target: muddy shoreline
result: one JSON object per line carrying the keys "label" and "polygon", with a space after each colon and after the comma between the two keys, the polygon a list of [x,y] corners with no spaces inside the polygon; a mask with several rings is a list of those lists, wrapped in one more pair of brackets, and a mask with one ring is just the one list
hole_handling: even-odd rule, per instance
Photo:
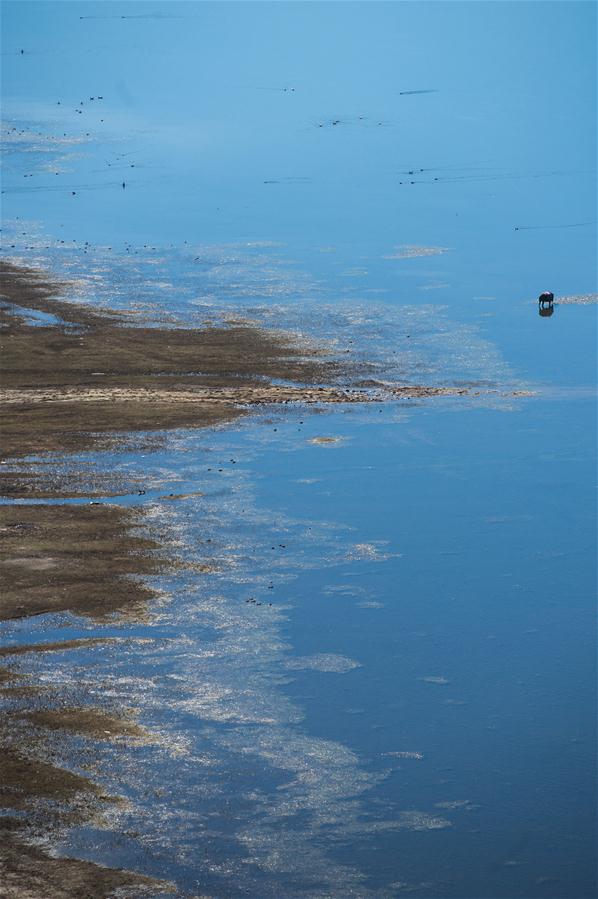
{"label": "muddy shoreline", "polygon": [[[346,375],[346,367],[322,350],[298,346],[286,335],[245,325],[197,329],[156,327],[130,322],[126,313],[93,309],[81,303],[65,301],[62,294],[73,291],[73,285],[52,281],[37,271],[3,263],[0,275],[2,353],[0,367],[0,406],[2,413],[2,458],[49,452],[74,452],[97,446],[98,436],[131,431],[152,431],[185,427],[203,427],[233,421],[254,403],[315,402],[348,402],[352,397],[346,390],[332,386]],[[27,321],[22,310],[33,310],[54,316],[59,323],[34,325]],[[272,381],[293,382],[281,387]]]}
{"label": "muddy shoreline", "polygon": [[[123,487],[115,474],[90,474],[67,462],[71,454],[127,443],[131,435],[185,427],[204,428],[233,421],[257,404],[347,402],[364,400],[362,393],[338,385],[348,371],[325,351],[297,346],[288,336],[241,324],[199,330],[131,324],[126,313],[92,309],[74,300],[72,285],[54,280],[38,271],[4,263],[0,273],[0,412],[2,423],[0,493],[9,500],[36,499],[36,504],[0,504],[0,620],[23,619],[50,613],[67,613],[92,622],[143,621],[157,594],[147,583],[147,577],[176,567],[177,561],[163,541],[147,538],[142,511],[106,502]],[[90,741],[144,740],[145,731],[126,710],[65,704],[65,700],[19,669],[19,660],[32,654],[72,652],[83,647],[101,652],[114,639],[89,638],[4,645],[1,649],[0,690],[4,701],[0,719],[0,747],[4,760],[0,790],[2,895],[14,899],[99,897],[155,895],[171,892],[172,886],[132,872],[111,869],[75,859],[50,857],[39,844],[52,843],[52,834],[72,824],[90,822],[120,798],[105,795],[93,776],[74,772],[87,767],[79,753],[68,758],[68,770],[56,761],[52,738],[76,735]],[[26,459],[29,455],[48,459],[48,453],[67,461],[58,474],[43,477]],[[54,317],[51,325],[28,321],[31,310]],[[129,478],[124,489],[135,489]],[[88,502],[65,502],[70,497]]]}
{"label": "muddy shoreline", "polygon": [[[2,363],[0,378],[1,450],[0,490],[5,497],[51,498],[52,504],[0,505],[0,620],[63,612],[100,621],[115,615],[141,621],[155,593],[142,579],[175,563],[163,557],[160,545],[141,534],[142,512],[108,503],[78,504],[59,502],[70,496],[104,496],[116,488],[103,479],[95,488],[87,475],[68,468],[52,483],[39,484],[39,475],[20,460],[27,455],[86,451],[131,432],[207,426],[235,420],[251,403],[300,401],[346,401],[346,395],[337,389],[318,390],[307,386],[335,376],[339,369],[326,358],[304,358],[303,351],[284,339],[245,326],[198,331],[129,326],[126,316],[89,308],[63,298],[70,288],[33,270],[3,264],[0,282]],[[102,897],[115,893],[134,896],[171,888],[141,875],[71,859],[53,858],[28,841],[48,840],[56,826],[91,820],[115,799],[103,796],[93,778],[76,774],[54,763],[43,733],[77,733],[93,740],[141,738],[143,731],[134,720],[93,706],[63,707],[39,682],[18,672],[18,659],[31,652],[58,653],[103,642],[94,638],[3,647],[0,686],[5,702],[0,718],[0,743],[4,760],[0,790],[2,841],[0,860],[3,895],[12,899]],[[39,326],[26,321],[27,309],[51,314],[58,322]],[[272,386],[272,378],[305,382],[305,388]],[[79,768],[82,759],[74,757],[71,766]]]}
{"label": "muddy shoreline", "polygon": [[[235,421],[257,405],[296,403],[306,404],[367,402],[381,397],[367,365],[348,365],[323,348],[301,346],[287,335],[242,324],[196,329],[132,324],[126,313],[97,309],[75,302],[73,285],[53,280],[42,272],[4,263],[0,272],[0,412],[2,423],[0,493],[11,502],[0,507],[0,620],[26,619],[50,613],[67,613],[89,622],[143,621],[158,594],[148,585],[147,577],[177,568],[176,554],[159,533],[148,538],[142,510],[109,503],[110,496],[140,487],[130,477],[122,484],[117,473],[89,473],[68,462],[71,454],[127,444],[133,433],[146,441],[148,434],[180,428],[207,428]],[[5,758],[0,789],[3,894],[12,899],[47,899],[48,894],[65,899],[93,896],[161,894],[172,888],[146,877],[77,860],[51,857],[37,843],[51,843],[55,829],[92,821],[119,798],[105,795],[92,774],[80,774],[85,759],[69,756],[69,771],[54,759],[53,736],[77,734],[88,741],[144,739],[144,730],[126,710],[72,704],[19,670],[19,659],[34,653],[62,653],[86,646],[101,653],[114,638],[78,638],[1,647],[0,691],[5,701],[0,717],[0,748]],[[469,388],[386,385],[386,396],[410,398],[469,394]],[[44,476],[26,458],[33,456],[66,460],[58,473]],[[26,310],[54,316],[53,324],[31,323]]]}

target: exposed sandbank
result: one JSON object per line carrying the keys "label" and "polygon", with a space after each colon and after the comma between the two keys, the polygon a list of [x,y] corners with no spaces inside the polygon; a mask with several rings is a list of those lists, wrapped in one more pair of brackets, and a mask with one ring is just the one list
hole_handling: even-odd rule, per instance
{"label": "exposed sandbank", "polygon": [[[243,406],[259,403],[352,401],[351,395],[339,388],[321,388],[322,383],[334,384],[344,368],[324,350],[298,346],[289,336],[248,325],[197,329],[131,326],[126,316],[60,298],[69,285],[53,281],[38,272],[4,263],[0,269],[0,293],[5,302],[0,311],[2,353],[0,367],[0,406],[2,414],[2,453],[5,458],[51,451],[77,451],[91,448],[97,441],[97,434],[206,426],[229,421],[244,413]],[[25,308],[55,315],[60,323],[32,326],[21,312]],[[279,386],[271,380],[295,382],[297,386]]]}
{"label": "exposed sandbank", "polygon": [[[333,385],[341,367],[323,351],[298,347],[286,336],[242,325],[200,330],[130,326],[127,317],[64,300],[70,286],[52,281],[41,273],[5,264],[0,275],[0,290],[4,302],[0,309],[2,458],[10,463],[0,473],[0,491],[10,497],[62,498],[87,492],[86,474],[71,466],[44,483],[23,457],[54,452],[62,455],[101,447],[131,432],[206,426],[233,421],[255,403],[351,401],[347,392]],[[140,875],[70,859],[52,858],[28,842],[30,836],[49,838],[57,825],[90,821],[117,797],[105,797],[91,775],[80,775],[81,760],[75,751],[67,770],[57,763],[45,733],[64,739],[72,732],[89,740],[152,739],[128,714],[89,706],[64,706],[58,695],[12,667],[0,670],[0,690],[9,704],[0,715],[0,750],[4,758],[0,794],[2,841],[0,860],[3,894],[12,899],[107,897],[116,891],[138,897],[147,889],[163,891],[169,887]],[[101,621],[115,614],[142,621],[155,594],[141,579],[181,563],[163,559],[159,544],[142,533],[143,511],[105,503],[88,505],[60,503],[0,505],[0,620],[67,611]],[[109,638],[90,638],[2,646],[0,655],[10,666],[31,653],[62,652],[115,642]],[[41,325],[28,322],[26,310],[50,313],[58,321]],[[100,475],[103,496],[119,486]],[[284,387],[271,380],[290,382]]]}
{"label": "exposed sandbank", "polygon": [[33,504],[0,505],[0,620],[68,610],[76,614],[102,619],[115,612],[141,614],[146,604],[155,594],[139,580],[140,576],[157,573],[166,563],[156,555],[158,544],[139,534],[140,510],[111,505]]}
{"label": "exposed sandbank", "polygon": [[[412,398],[469,393],[467,387],[383,384],[363,378],[370,366],[337,360],[326,348],[301,345],[287,334],[243,324],[205,328],[172,328],[131,325],[127,315],[65,300],[70,287],[35,270],[4,263],[0,267],[0,294],[5,302],[0,308],[1,341],[0,380],[0,411],[3,421],[1,456],[6,459],[48,452],[74,452],[98,447],[101,435],[191,427],[204,427],[234,420],[255,404],[367,402],[373,399],[371,385],[378,385],[389,396]],[[22,312],[27,309],[54,315],[59,323],[31,325]],[[19,477],[4,474],[1,489],[5,495],[19,496]],[[29,477],[27,496],[37,495]]]}

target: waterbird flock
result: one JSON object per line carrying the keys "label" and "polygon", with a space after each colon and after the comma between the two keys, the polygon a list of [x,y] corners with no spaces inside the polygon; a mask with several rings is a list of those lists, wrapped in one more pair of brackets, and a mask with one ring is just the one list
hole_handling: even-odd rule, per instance
{"label": "waterbird flock", "polygon": [[[508,172],[474,164],[465,166],[412,166],[398,172],[398,187],[422,185],[513,180],[527,178],[549,178],[582,173],[568,171]],[[35,190],[69,193],[75,199],[81,191],[118,187],[124,191],[128,185],[126,180],[90,184],[52,185],[45,183],[20,187],[15,184],[3,188],[2,193],[18,193]],[[354,124],[382,126],[385,122],[378,120],[371,121],[368,116],[361,114],[357,116],[333,116],[328,119],[316,120],[315,125],[318,129],[337,128]],[[577,228],[587,227],[595,224],[595,220],[567,223],[545,223],[534,225],[514,225],[516,232],[540,229]],[[38,131],[34,135],[59,149],[63,140],[81,142],[83,135],[71,136],[64,130],[61,138]],[[80,16],[80,20],[103,18],[132,19],[157,18],[181,18],[167,14],[137,14],[133,15],[116,15]],[[300,177],[287,176],[263,179],[263,185],[308,184],[311,179]],[[33,136],[30,130],[13,125],[6,129],[7,138],[14,145],[16,139],[21,138],[24,144]],[[79,101],[73,110],[76,115],[84,115],[88,105],[104,101],[104,94],[95,93]],[[126,157],[134,153],[116,154],[113,161],[106,160],[106,168],[115,169],[136,169],[138,162],[120,162]],[[398,97],[416,97],[440,93],[437,88],[406,88],[398,91]],[[255,85],[246,87],[259,91],[268,91],[290,94],[296,93],[296,86]],[[25,180],[43,176],[48,172],[27,171],[22,176]],[[37,52],[22,47],[12,53],[21,57]],[[55,104],[62,107],[66,104],[63,99],[58,99]],[[56,170],[53,174],[58,177],[66,173]],[[86,130],[83,137],[90,138],[92,133]],[[106,170],[92,170],[98,174]],[[1,55],[11,55],[10,50]],[[103,125],[105,120],[101,118],[99,122]]]}

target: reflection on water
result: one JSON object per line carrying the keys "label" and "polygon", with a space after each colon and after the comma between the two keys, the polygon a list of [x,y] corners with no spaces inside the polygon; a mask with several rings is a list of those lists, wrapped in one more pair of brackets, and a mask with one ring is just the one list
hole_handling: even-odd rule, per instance
{"label": "reflection on water", "polygon": [[[36,796],[39,835],[52,823],[53,842],[62,852],[174,882],[183,895],[270,896],[298,896],[493,895],[523,882],[530,895],[560,895],[565,863],[558,824],[543,836],[549,850],[511,846],[518,816],[490,796],[514,766],[533,783],[539,758],[525,743],[514,756],[508,748],[521,730],[520,716],[535,708],[534,732],[550,742],[554,703],[566,702],[573,682],[563,689],[561,672],[545,667],[557,633],[532,610],[516,613],[511,601],[541,592],[555,616],[554,570],[529,540],[529,516],[558,533],[554,504],[540,510],[533,442],[574,412],[557,406],[546,420],[502,355],[476,324],[456,322],[443,307],[328,304],[257,303],[253,294],[254,263],[278,273],[285,263],[264,258],[271,248],[210,248],[212,263],[218,260],[220,303],[195,299],[189,252],[165,251],[155,260],[143,250],[133,266],[119,254],[110,262],[79,247],[55,258],[45,247],[35,260],[78,273],[76,295],[95,307],[135,308],[170,324],[226,321],[231,306],[253,322],[322,340],[333,334],[332,348],[351,347],[377,367],[373,387],[396,381],[474,386],[479,396],[402,401],[355,408],[279,408],[232,428],[175,432],[99,454],[28,460],[38,484],[67,483],[83,502],[92,490],[101,506],[71,505],[73,523],[97,511],[111,520],[134,513],[135,540],[160,554],[122,572],[136,575],[128,598],[96,572],[105,600],[92,588],[74,604],[68,593],[60,607],[94,617],[52,614],[10,624],[4,631],[10,648],[41,643],[40,650],[6,657],[17,679],[7,693],[10,741],[87,780],[65,794],[60,816]],[[23,561],[39,580],[56,557],[56,536],[47,535]],[[567,772],[584,758],[577,743],[559,751],[560,805],[567,808]],[[513,483],[497,506],[492,482],[505,476],[499,446],[507,433]],[[481,519],[513,525],[503,540],[472,538]],[[515,658],[499,613],[506,603],[517,621]],[[501,704],[504,656],[510,656],[509,712]],[[493,876],[465,860],[471,853],[496,859]],[[562,542],[561,578],[581,551]],[[473,478],[481,507],[477,512],[463,499]],[[551,457],[557,464],[566,449],[554,434]],[[227,295],[228,259],[234,267],[234,294]],[[494,600],[478,615],[478,590]],[[478,415],[488,416],[474,441],[471,428]],[[450,847],[455,861],[429,862]],[[524,489],[528,517],[515,514]],[[17,515],[21,526],[34,506],[26,505]],[[113,615],[94,614],[107,603]],[[414,845],[412,833],[431,842]]]}
{"label": "reflection on water", "polygon": [[[106,717],[102,746],[94,748],[93,771],[106,795],[124,795],[127,799],[102,810],[96,824],[64,836],[64,848],[77,854],[99,856],[164,877],[163,857],[168,859],[169,875],[189,889],[194,882],[218,894],[278,895],[280,875],[287,878],[286,895],[304,895],[306,889],[341,895],[358,888],[358,895],[380,895],[366,887],[363,874],[350,863],[335,862],[326,847],[378,832],[446,828],[451,822],[433,813],[407,810],[386,820],[363,804],[363,797],[384,775],[366,771],[357,754],[340,742],[309,735],[300,706],[285,696],[286,672],[303,671],[348,676],[360,663],[334,652],[297,657],[281,632],[294,601],[287,596],[288,586],[312,566],[334,566],[346,558],[346,538],[325,520],[293,520],[279,511],[274,517],[256,506],[251,479],[243,468],[222,461],[218,488],[206,462],[180,464],[179,460],[206,453],[200,439],[190,432],[185,445],[175,444],[176,455],[164,452],[154,473],[170,486],[195,486],[197,494],[177,503],[142,499],[149,534],[156,534],[184,561],[202,563],[203,573],[162,577],[151,584],[170,601],[156,604],[150,619],[120,618],[102,628],[74,619],[55,622],[63,639],[106,632],[119,643],[86,652],[84,643],[61,655],[60,664],[46,652],[23,657],[18,672],[52,693],[52,705],[97,704],[120,719],[132,709],[144,728],[119,725]],[[224,435],[209,447],[209,455],[255,458],[260,425],[228,447]],[[70,767],[81,752],[62,736],[52,754]],[[198,856],[213,852],[226,857],[198,869]],[[34,642],[39,638],[30,622],[15,628]],[[47,728],[52,718],[26,713],[37,727]],[[372,559],[369,544],[357,544],[357,558]],[[288,439],[297,426],[284,418],[278,423]],[[40,632],[46,639],[55,633],[51,620],[44,620]],[[112,834],[126,837],[115,853]]]}
{"label": "reflection on water", "polygon": [[[252,407],[250,415],[196,429],[130,434],[107,445],[73,435],[72,452],[19,458],[29,488],[0,506],[7,594],[0,655],[1,739],[4,754],[3,829],[49,851],[158,878],[147,885],[107,870],[100,893],[229,897],[445,897],[449,899],[588,899],[595,894],[595,680],[594,593],[595,505],[587,487],[594,465],[595,327],[591,95],[590,11],[561,5],[359,4],[240,4],[119,4],[110,13],[100,6],[9,4],[5,42],[4,251],[14,262],[43,268],[68,282],[69,295],[92,309],[119,310],[127,327],[258,327],[281,330],[352,365],[349,385],[340,366],[330,380],[368,398],[363,404]],[[559,67],[529,64],[540,29],[554,49]],[[540,278],[556,293],[538,312],[556,321],[543,328],[535,313]],[[51,315],[24,310],[32,329],[58,324]],[[425,397],[403,391],[415,384],[438,389]],[[7,458],[2,473],[8,483],[16,463]],[[506,59],[498,78],[488,59]],[[36,615],[22,619],[23,596]]]}
{"label": "reflection on water", "polygon": [[[559,538],[562,555],[549,563],[526,534],[541,527],[558,533],[554,505],[535,494],[527,515],[513,516],[521,483],[538,475],[535,457],[519,462],[521,448],[532,449],[543,414],[527,406],[528,429],[511,449],[515,479],[506,491],[501,456],[488,456],[469,473],[477,488],[466,503],[462,491],[466,467],[486,440],[482,433],[464,458],[455,413],[415,406],[406,411],[398,428],[392,406],[375,419],[370,411],[324,412],[326,429],[343,438],[333,457],[312,447],[324,419],[291,409],[212,435],[181,431],[154,453],[95,456],[96,466],[134,466],[148,487],[144,493],[111,501],[142,510],[147,533],[185,565],[145,580],[156,593],[149,617],[118,616],[100,626],[82,618],[48,617],[11,625],[10,642],[64,641],[102,635],[118,642],[18,656],[15,670],[43,690],[39,700],[16,696],[16,708],[26,709],[29,745],[51,745],[54,761],[91,774],[105,798],[85,826],[57,825],[62,850],[172,880],[191,894],[277,896],[283,882],[285,895],[390,896],[408,888],[425,895],[475,895],[478,874],[461,862],[429,868],[441,834],[457,832],[462,852],[487,852],[490,838],[499,862],[492,889],[505,882],[501,863],[524,865],[527,885],[559,868],[558,832],[543,832],[553,854],[509,846],[515,823],[509,805],[520,786],[502,782],[514,764],[524,778],[537,778],[537,738],[553,743],[553,709],[569,702],[576,679],[554,658],[560,582],[580,556],[572,535]],[[73,737],[48,729],[51,719],[30,709],[82,707],[101,708],[107,733]],[[573,760],[582,761],[577,741],[560,748],[558,803],[566,808]],[[500,433],[514,413],[482,409],[491,433]],[[510,525],[498,544],[494,532],[471,537],[483,510],[491,526]],[[453,509],[451,529],[433,515],[438,501]],[[361,490],[369,490],[378,515],[364,517]],[[532,727],[516,750],[511,742],[529,713]],[[405,835],[421,833],[434,842],[415,851]],[[510,799],[504,804],[491,797],[498,778]],[[553,465],[559,465],[564,448],[553,435]],[[499,503],[487,489],[494,478],[504,490]],[[580,629],[589,610],[581,596],[577,604]],[[544,609],[536,608],[531,598],[541,588]],[[479,590],[491,590],[476,615]],[[505,686],[504,658],[513,672]],[[458,421],[476,414],[462,410]],[[330,461],[343,452],[343,465]]]}

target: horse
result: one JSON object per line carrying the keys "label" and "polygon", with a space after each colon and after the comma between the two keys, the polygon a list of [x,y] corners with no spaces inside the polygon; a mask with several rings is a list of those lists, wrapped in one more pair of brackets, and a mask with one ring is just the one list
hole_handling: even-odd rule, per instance
{"label": "horse", "polygon": [[552,307],[554,300],[554,293],[547,291],[540,293],[538,300],[540,308],[544,308],[547,304],[550,307]]}

